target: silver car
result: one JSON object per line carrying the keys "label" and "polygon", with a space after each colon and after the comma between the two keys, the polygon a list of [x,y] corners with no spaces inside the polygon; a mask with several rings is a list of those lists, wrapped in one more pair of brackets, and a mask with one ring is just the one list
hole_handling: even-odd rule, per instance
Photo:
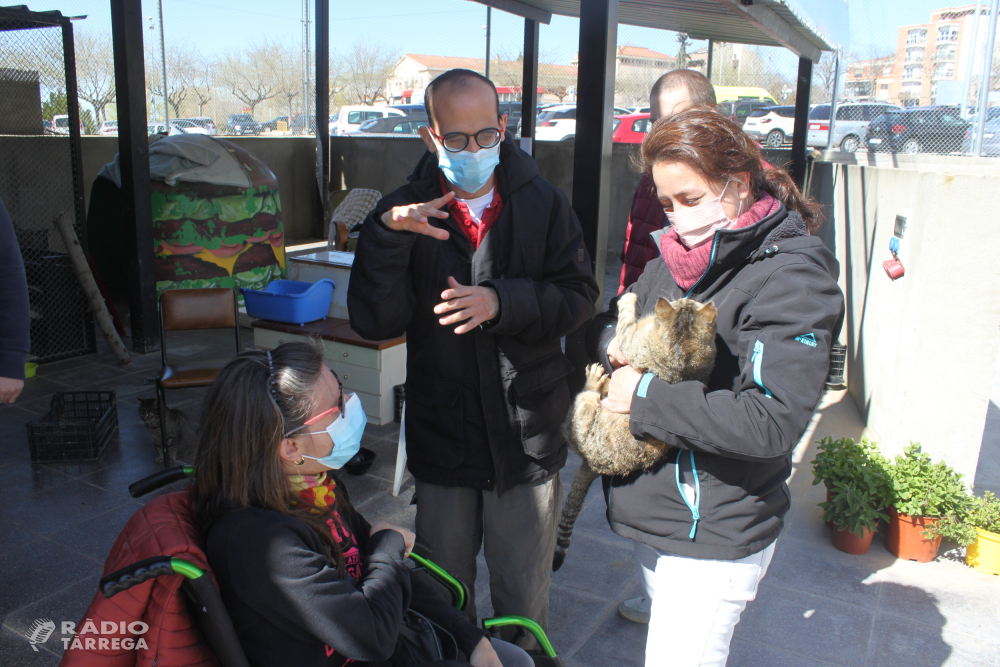
{"label": "silver car", "polygon": [[[901,111],[901,106],[878,103],[844,103],[837,106],[836,120],[833,124],[834,130],[833,140],[830,144],[833,150],[853,153],[862,145],[870,121],[883,114]],[[815,106],[810,113],[807,137],[807,146],[825,149],[828,144],[830,129],[830,103]]]}
{"label": "silver car", "polygon": [[[985,157],[1000,157],[1000,116],[995,120],[988,120],[985,124],[984,129],[981,155]],[[977,125],[973,124],[966,132],[966,136],[963,145],[963,152],[971,154],[976,133]]]}

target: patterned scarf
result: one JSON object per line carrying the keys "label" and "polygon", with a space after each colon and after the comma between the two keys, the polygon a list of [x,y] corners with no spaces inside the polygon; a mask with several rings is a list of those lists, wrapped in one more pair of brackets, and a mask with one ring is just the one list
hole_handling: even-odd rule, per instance
{"label": "patterned scarf", "polygon": [[[304,504],[311,507],[314,513],[321,514],[335,502],[336,480],[324,471],[316,475],[288,475],[288,482]],[[346,572],[356,579],[361,579],[361,565],[360,552],[355,537],[338,512],[334,510],[333,516],[327,520],[334,538],[341,546],[343,550]]]}

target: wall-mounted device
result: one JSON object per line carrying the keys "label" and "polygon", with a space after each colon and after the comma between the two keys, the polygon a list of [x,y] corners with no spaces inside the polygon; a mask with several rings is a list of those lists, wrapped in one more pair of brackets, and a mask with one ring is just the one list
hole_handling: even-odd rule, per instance
{"label": "wall-mounted device", "polygon": [[890,279],[894,281],[904,276],[905,270],[901,261],[901,255],[904,249],[904,240],[909,219],[911,216],[911,211],[907,210],[898,213],[895,217],[894,231],[889,243],[889,248],[893,258],[883,262],[883,266]]}

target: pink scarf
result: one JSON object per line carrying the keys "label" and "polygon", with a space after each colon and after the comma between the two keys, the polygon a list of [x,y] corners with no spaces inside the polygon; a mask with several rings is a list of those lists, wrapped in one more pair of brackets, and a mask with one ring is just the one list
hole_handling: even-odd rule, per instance
{"label": "pink scarf", "polygon": [[[660,248],[662,257],[679,287],[686,291],[692,288],[706,272],[709,267],[714,243],[703,243],[690,249],[683,244],[674,229],[670,229],[660,236]],[[739,217],[735,224],[727,229],[739,229],[748,227],[777,212],[781,206],[780,202],[767,193],[762,193],[761,198]]]}

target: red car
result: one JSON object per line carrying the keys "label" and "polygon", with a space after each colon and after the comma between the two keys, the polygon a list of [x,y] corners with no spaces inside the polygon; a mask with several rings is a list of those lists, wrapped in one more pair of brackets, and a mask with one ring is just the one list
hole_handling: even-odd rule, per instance
{"label": "red car", "polygon": [[616,116],[613,122],[613,134],[612,141],[616,143],[627,143],[638,144],[642,142],[650,127],[649,117],[650,113],[638,113],[632,114]]}

